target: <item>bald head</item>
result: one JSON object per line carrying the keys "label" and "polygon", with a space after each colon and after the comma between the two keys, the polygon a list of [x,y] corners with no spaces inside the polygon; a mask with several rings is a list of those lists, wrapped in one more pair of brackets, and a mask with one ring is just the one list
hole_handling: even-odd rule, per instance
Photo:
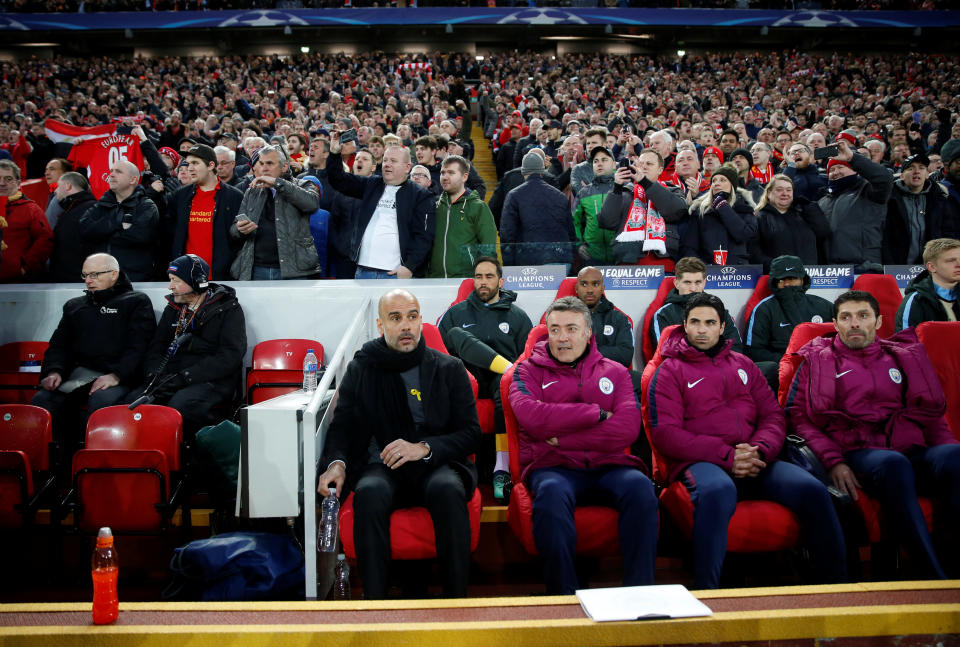
{"label": "bald head", "polygon": [[402,353],[411,352],[417,348],[420,343],[422,324],[419,302],[413,294],[404,289],[396,289],[388,292],[381,297],[378,303],[378,313],[377,326],[387,345],[392,350]]}
{"label": "bald head", "polygon": [[582,301],[592,310],[597,306],[604,294],[603,273],[595,267],[591,266],[587,266],[580,270],[577,277],[576,292],[578,298]]}
{"label": "bald head", "polygon": [[133,193],[140,180],[140,171],[136,165],[126,160],[118,160],[111,168],[108,180],[108,184],[110,189],[116,196],[119,201],[121,201]]}

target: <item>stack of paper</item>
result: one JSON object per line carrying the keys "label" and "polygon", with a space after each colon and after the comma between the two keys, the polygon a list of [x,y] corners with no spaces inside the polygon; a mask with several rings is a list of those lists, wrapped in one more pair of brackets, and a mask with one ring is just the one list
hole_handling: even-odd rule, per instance
{"label": "stack of paper", "polygon": [[592,620],[600,622],[609,621],[658,620],[663,619],[711,616],[713,612],[681,585],[658,585],[656,586],[643,586],[577,590],[576,594],[584,611]]}

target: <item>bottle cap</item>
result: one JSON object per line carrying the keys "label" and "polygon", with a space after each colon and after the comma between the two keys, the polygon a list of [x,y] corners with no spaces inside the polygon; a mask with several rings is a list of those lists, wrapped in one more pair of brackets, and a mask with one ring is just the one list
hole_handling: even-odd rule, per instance
{"label": "bottle cap", "polygon": [[113,546],[114,541],[111,529],[108,527],[102,527],[99,531],[97,537],[97,548]]}
{"label": "bottle cap", "polygon": [[335,487],[330,487],[329,490],[330,496],[336,497],[336,492],[337,492]]}
{"label": "bottle cap", "polygon": [[344,553],[339,553],[337,557],[338,561],[347,559]]}
{"label": "bottle cap", "polygon": [[315,350],[311,348],[312,349],[308,349],[307,353],[314,353],[315,351]]}

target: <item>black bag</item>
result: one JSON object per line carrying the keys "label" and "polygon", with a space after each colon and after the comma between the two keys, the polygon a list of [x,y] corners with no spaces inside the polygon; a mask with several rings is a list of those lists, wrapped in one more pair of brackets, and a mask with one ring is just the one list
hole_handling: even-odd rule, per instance
{"label": "black bag", "polygon": [[823,465],[806,443],[802,437],[792,434],[788,434],[781,453],[781,458],[802,468],[824,484],[835,503],[845,506],[853,505],[851,497],[838,489],[834,486],[832,480]]}

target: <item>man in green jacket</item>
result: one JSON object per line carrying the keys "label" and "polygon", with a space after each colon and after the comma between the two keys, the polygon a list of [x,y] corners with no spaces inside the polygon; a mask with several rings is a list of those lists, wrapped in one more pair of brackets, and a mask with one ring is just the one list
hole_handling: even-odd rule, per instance
{"label": "man in green jacket", "polygon": [[497,230],[491,211],[475,191],[466,188],[465,183],[470,171],[470,163],[462,156],[452,155],[444,159],[441,166],[440,183],[443,190],[436,207],[436,235],[427,274],[427,278],[470,277],[472,272],[474,260],[482,255],[496,256]]}
{"label": "man in green jacket", "polygon": [[594,174],[593,181],[577,193],[577,203],[573,211],[574,228],[577,236],[578,252],[586,263],[615,264],[612,254],[612,249],[617,232],[601,229],[596,220],[607,194],[613,189],[613,178],[616,167],[616,160],[608,149],[601,146],[592,149],[590,157]]}
{"label": "man in green jacket", "polygon": [[905,289],[905,296],[896,314],[895,327],[897,331],[909,327],[913,327],[924,321],[960,321],[960,303],[958,285],[960,281],[960,240],[948,238],[939,238],[927,242],[924,249],[923,258],[926,269],[914,278]]}

